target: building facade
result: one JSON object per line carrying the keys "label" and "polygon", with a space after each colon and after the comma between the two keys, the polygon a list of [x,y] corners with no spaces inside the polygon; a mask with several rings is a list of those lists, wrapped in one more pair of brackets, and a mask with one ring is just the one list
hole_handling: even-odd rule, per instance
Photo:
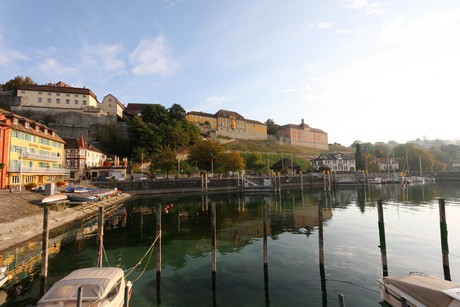
{"label": "building facade", "polygon": [[111,94],[109,94],[105,96],[100,104],[100,106],[108,115],[112,116],[116,116],[120,118],[122,118],[125,110],[126,109],[124,105],[114,96]]}
{"label": "building facade", "polygon": [[376,162],[378,167],[379,172],[382,172],[395,171],[399,169],[399,165],[398,163],[395,159],[391,158],[382,158],[378,159],[375,159]]}
{"label": "building facade", "polygon": [[107,156],[103,153],[95,146],[90,144],[85,141],[83,135],[76,139],[65,139],[66,143],[67,143],[65,148],[66,152],[66,166],[69,170],[70,174],[69,179],[74,180],[91,179],[87,177],[88,168],[97,167],[103,166],[107,158]]}
{"label": "building facade", "polygon": [[331,171],[338,172],[356,172],[356,166],[355,159],[346,155],[342,153],[322,153],[315,159],[311,160],[311,165],[315,170],[319,170],[322,168],[327,168]]}
{"label": "building facade", "polygon": [[58,136],[55,130],[44,125],[26,118],[4,110],[0,110],[0,122],[2,129],[1,139],[2,149],[1,156],[3,169],[2,168],[0,183],[2,184],[1,188],[14,187],[21,187],[30,183],[41,185],[62,180],[68,175],[68,171],[65,167],[65,157],[64,140]]}
{"label": "building facade", "polygon": [[187,113],[186,118],[187,120],[196,124],[200,127],[200,129],[214,132],[218,135],[239,139],[256,140],[267,140],[267,128],[265,124],[258,121],[247,119],[234,111],[220,110],[214,114],[192,111]]}
{"label": "building facade", "polygon": [[320,129],[312,128],[305,124],[303,118],[300,125],[290,124],[278,127],[277,135],[290,144],[325,150],[328,150],[328,134],[321,130]]}
{"label": "building facade", "polygon": [[12,110],[28,110],[42,112],[50,111],[50,110],[63,112],[72,111],[83,111],[94,108],[99,108],[99,103],[95,94],[90,89],[73,87],[63,82],[59,82],[55,84],[37,85],[32,85],[22,86],[18,88],[17,95],[20,99],[20,106],[12,106]]}

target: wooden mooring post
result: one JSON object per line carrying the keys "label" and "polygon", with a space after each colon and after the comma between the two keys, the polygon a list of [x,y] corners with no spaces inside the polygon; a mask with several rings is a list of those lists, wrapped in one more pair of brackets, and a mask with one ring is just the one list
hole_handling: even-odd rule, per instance
{"label": "wooden mooring post", "polygon": [[211,206],[211,242],[212,250],[211,248],[212,268],[212,296],[213,306],[216,306],[216,274],[217,270],[216,259],[216,251],[217,247],[216,240],[216,203],[212,201]]}
{"label": "wooden mooring post", "polygon": [[49,207],[45,205],[44,209],[43,226],[42,239],[42,243],[41,266],[41,270],[40,274],[41,280],[41,291],[42,295],[44,295],[46,291],[46,284],[48,269],[48,259],[49,231]]}
{"label": "wooden mooring post", "polygon": [[97,267],[102,267],[103,251],[103,239],[104,219],[104,208],[103,206],[99,206],[98,211],[98,234],[97,239],[98,237],[98,250]]}
{"label": "wooden mooring post", "polygon": [[387,259],[386,248],[385,231],[384,222],[383,209],[382,200],[377,200],[378,217],[379,237],[380,241],[380,245],[379,245],[381,253],[382,268],[383,272],[383,276],[388,276],[388,270]]}
{"label": "wooden mooring post", "polygon": [[162,208],[160,204],[159,203],[156,207],[156,242],[155,246],[156,250],[156,290],[157,306],[161,305],[161,267],[162,261],[161,256],[161,245],[162,231],[161,220]]}
{"label": "wooden mooring post", "polygon": [[450,269],[449,264],[449,257],[448,236],[447,225],[446,221],[445,206],[445,200],[443,199],[439,199],[438,201],[439,205],[440,227],[441,240],[442,256],[443,267],[444,275],[444,279],[450,281],[451,281]]}

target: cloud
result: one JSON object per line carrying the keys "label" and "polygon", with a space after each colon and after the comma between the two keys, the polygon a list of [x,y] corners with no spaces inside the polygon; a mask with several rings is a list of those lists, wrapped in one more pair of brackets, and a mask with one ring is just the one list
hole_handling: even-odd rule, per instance
{"label": "cloud", "polygon": [[308,28],[311,29],[328,29],[333,27],[333,23],[329,22],[319,22],[312,24],[308,25]]}
{"label": "cloud", "polygon": [[202,111],[202,110],[211,112],[218,108],[224,104],[229,100],[229,98],[225,96],[210,96],[202,101],[196,106],[192,107],[197,110]]}
{"label": "cloud", "polygon": [[179,66],[172,57],[164,36],[160,35],[154,39],[145,39],[140,42],[130,56],[130,61],[134,66],[131,70],[133,74],[140,75],[160,75],[165,76],[173,74]]}
{"label": "cloud", "polygon": [[66,67],[62,65],[54,58],[47,58],[42,62],[38,64],[35,68],[40,73],[46,76],[64,76],[76,73],[78,72],[78,69],[74,67]]}
{"label": "cloud", "polygon": [[113,44],[115,45],[104,44],[93,44],[85,46],[82,50],[82,62],[87,65],[95,67],[102,67],[104,70],[112,72],[115,71],[120,71],[121,74],[126,65],[124,61],[121,59],[123,48],[121,45]]}
{"label": "cloud", "polygon": [[21,52],[8,48],[6,48],[1,35],[0,33],[0,65],[9,65],[17,61],[21,61],[29,59],[26,55]]}
{"label": "cloud", "polygon": [[366,0],[340,0],[340,4],[341,3],[343,8],[349,9],[355,11],[356,15],[354,17],[373,15],[381,15],[385,14],[387,10],[381,3],[377,1],[373,2],[370,2]]}

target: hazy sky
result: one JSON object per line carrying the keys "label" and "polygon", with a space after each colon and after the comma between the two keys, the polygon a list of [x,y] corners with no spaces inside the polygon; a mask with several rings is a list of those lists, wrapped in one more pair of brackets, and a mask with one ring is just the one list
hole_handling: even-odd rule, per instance
{"label": "hazy sky", "polygon": [[347,146],[358,140],[365,142],[394,141],[403,142],[417,138],[459,140],[460,98],[460,1],[395,0],[391,1],[341,0],[327,1],[299,0],[207,0],[55,1],[1,0],[0,5],[0,82],[4,83],[18,75],[29,76],[39,84],[62,81],[77,87],[89,87],[101,101],[106,94],[113,94],[123,103],[158,103],[168,108],[176,102],[187,111],[216,112],[220,109],[235,111],[246,118],[264,122],[270,118],[280,125],[305,123],[328,133],[330,143],[336,142]]}

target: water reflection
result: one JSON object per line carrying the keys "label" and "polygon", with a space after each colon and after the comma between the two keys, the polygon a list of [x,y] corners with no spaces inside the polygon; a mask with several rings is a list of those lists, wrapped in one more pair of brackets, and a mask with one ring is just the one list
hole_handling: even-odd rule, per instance
{"label": "water reflection", "polygon": [[[158,235],[157,223],[161,223],[161,239],[155,246],[155,252],[138,267],[129,278],[138,279],[134,284],[133,306],[149,304],[172,306],[234,305],[243,302],[247,305],[319,306],[338,305],[337,294],[344,293],[347,305],[377,305],[379,298],[375,281],[380,275],[376,200],[380,199],[394,207],[409,205],[406,212],[422,217],[429,216],[434,224],[432,202],[439,196],[445,197],[447,202],[458,199],[459,192],[457,186],[443,185],[406,186],[389,185],[358,188],[342,188],[329,191],[317,190],[283,190],[281,194],[266,194],[244,195],[236,193],[148,196],[132,198],[123,206],[105,216],[104,244],[109,265],[119,266],[125,269],[135,267]],[[75,268],[95,265],[97,253],[96,237],[97,227],[95,219],[91,219],[54,233],[50,240],[57,248],[49,262],[49,280],[50,284]],[[8,286],[8,306],[22,305],[35,302],[39,297],[39,285],[32,270]],[[2,253],[4,263],[20,262],[29,254],[31,258],[40,251],[40,244],[36,242],[36,249],[23,247]],[[395,261],[394,269],[406,266],[405,259],[393,257],[390,249],[389,262]],[[406,213],[394,210],[389,212],[390,224]],[[425,241],[438,240],[427,235]],[[393,233],[389,245],[396,241]],[[433,259],[439,251],[435,249]]]}

